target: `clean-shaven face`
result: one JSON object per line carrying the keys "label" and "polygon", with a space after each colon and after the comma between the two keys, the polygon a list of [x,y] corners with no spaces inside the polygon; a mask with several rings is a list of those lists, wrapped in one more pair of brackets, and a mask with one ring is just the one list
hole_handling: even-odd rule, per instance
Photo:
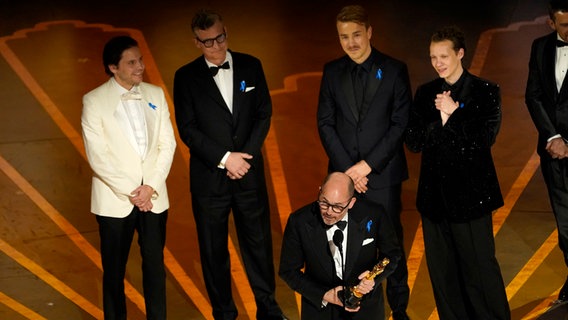
{"label": "clean-shaven face", "polygon": [[196,30],[195,33],[198,39],[193,39],[195,44],[201,50],[205,58],[210,62],[214,64],[218,65],[222,64],[225,60],[228,47],[228,41],[226,40],[221,43],[216,42],[218,41],[213,41],[213,46],[209,48],[205,47],[205,46],[199,39],[203,41],[210,39],[216,39],[221,35],[226,32],[225,28],[222,22],[218,21],[209,28],[205,30]]}
{"label": "clean-shaven face", "polygon": [[549,20],[549,25],[550,25],[552,29],[556,30],[557,32],[563,40],[563,41],[568,42],[568,12],[557,12],[555,13],[554,14],[554,20]]}
{"label": "clean-shaven face", "polygon": [[349,57],[355,62],[359,64],[364,62],[370,55],[372,50],[370,42],[372,34],[372,29],[370,26],[366,29],[364,24],[360,24],[353,22],[345,22],[337,21],[337,29],[340,42],[342,48]]}
{"label": "clean-shaven face", "polygon": [[332,225],[341,220],[347,213],[350,208],[352,208],[355,201],[354,197],[343,190],[344,188],[336,188],[330,184],[321,189],[318,201],[320,212],[323,220],[326,225]]}
{"label": "clean-shaven face", "polygon": [[449,39],[437,42],[432,42],[430,45],[430,54],[431,64],[441,78],[444,78],[448,83],[453,84],[458,80],[463,72],[463,70],[461,62],[464,55],[463,47],[457,51],[454,51],[453,44]]}
{"label": "clean-shaven face", "polygon": [[123,51],[119,64],[117,65],[110,65],[109,68],[118,84],[128,90],[130,90],[133,86],[138,84],[143,81],[143,75],[145,68],[140,50],[138,47],[132,47]]}

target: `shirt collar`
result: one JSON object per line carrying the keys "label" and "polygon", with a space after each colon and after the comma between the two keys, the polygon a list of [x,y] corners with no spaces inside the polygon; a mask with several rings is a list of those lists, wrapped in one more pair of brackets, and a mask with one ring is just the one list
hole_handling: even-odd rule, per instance
{"label": "shirt collar", "polygon": [[[228,61],[231,68],[233,68],[233,62],[231,53],[228,49],[226,53],[226,57],[225,59],[220,65]],[[217,67],[219,66],[213,63],[212,63],[205,58],[205,61],[208,67]]]}

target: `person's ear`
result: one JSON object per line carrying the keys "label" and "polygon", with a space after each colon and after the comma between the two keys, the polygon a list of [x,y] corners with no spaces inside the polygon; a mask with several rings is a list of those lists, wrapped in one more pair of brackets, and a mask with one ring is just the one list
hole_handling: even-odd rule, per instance
{"label": "person's ear", "polygon": [[554,22],[551,18],[547,18],[547,23],[552,30],[556,30],[556,26]]}

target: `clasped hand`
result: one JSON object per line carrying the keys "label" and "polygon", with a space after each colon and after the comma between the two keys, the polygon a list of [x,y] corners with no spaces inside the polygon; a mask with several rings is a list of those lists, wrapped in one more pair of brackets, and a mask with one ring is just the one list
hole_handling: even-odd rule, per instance
{"label": "clasped hand", "polygon": [[154,189],[147,185],[141,185],[131,192],[129,199],[132,204],[138,207],[140,211],[144,212],[148,212],[154,207],[151,200],[154,193]]}
{"label": "clasped hand", "polygon": [[350,176],[353,181],[355,186],[355,190],[360,193],[365,193],[368,189],[367,185],[368,181],[367,175],[371,173],[372,169],[365,160],[362,160],[350,167],[345,173]]}
{"label": "clasped hand", "polygon": [[442,123],[445,124],[449,118],[458,107],[459,103],[453,100],[451,96],[451,91],[445,91],[442,93],[436,95],[435,103],[436,109],[440,111],[440,114],[442,119]]}
{"label": "clasped hand", "polygon": [[553,139],[547,143],[546,148],[546,149],[553,159],[563,159],[567,157],[568,157],[568,147],[562,137],[557,138]]}
{"label": "clasped hand", "polygon": [[253,156],[249,154],[245,153],[237,152],[231,152],[228,157],[225,163],[225,167],[227,170],[227,175],[230,179],[234,180],[243,178],[248,172],[251,166],[247,160],[253,159]]}

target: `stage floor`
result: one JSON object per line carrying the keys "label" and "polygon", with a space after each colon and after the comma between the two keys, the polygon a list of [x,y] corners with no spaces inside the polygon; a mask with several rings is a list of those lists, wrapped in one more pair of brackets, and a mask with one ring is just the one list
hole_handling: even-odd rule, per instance
{"label": "stage floor", "polygon": [[[147,67],[146,81],[162,86],[166,91],[173,112],[171,98],[174,71],[200,54],[193,44],[189,24],[194,11],[210,2],[165,1],[159,2],[87,1],[80,6],[73,1],[21,1],[15,4],[0,0],[0,99],[4,122],[0,129],[0,305],[0,319],[102,319],[100,256],[97,224],[89,209],[91,171],[85,157],[80,128],[81,96],[107,79],[100,58],[103,44],[113,35],[128,34],[139,40]],[[566,267],[557,244],[557,234],[536,152],[536,132],[523,102],[531,40],[549,32],[544,4],[539,1],[441,1],[425,2],[406,0],[387,3],[376,1],[360,2],[370,11],[373,28],[373,46],[408,63],[413,89],[436,76],[430,65],[428,54],[429,35],[439,26],[456,23],[466,31],[468,49],[465,62],[471,72],[498,83],[502,88],[503,122],[493,153],[506,205],[494,214],[497,254],[507,288],[513,319],[533,319],[549,307],[567,277]],[[268,0],[260,2],[221,1],[214,6],[224,15],[231,50],[250,53],[262,59],[273,101],[272,125],[264,149],[272,212],[272,227],[276,269],[279,261],[282,232],[290,212],[315,199],[328,162],[318,139],[315,116],[321,73],[324,63],[342,55],[333,23],[342,1],[288,1]],[[178,146],[168,182],[171,203],[166,253],[169,319],[211,319],[211,311],[201,274],[196,235],[189,196],[188,151],[178,137]],[[403,184],[403,219],[411,295],[408,313],[412,319],[437,319],[423,248],[420,218],[414,206],[419,168],[419,155],[407,153],[411,178]],[[238,244],[231,224],[232,275],[240,319],[254,319],[255,305],[238,253]],[[144,319],[139,252],[134,242],[127,273],[129,319]],[[277,277],[277,299],[290,319],[299,319],[298,297]]]}

